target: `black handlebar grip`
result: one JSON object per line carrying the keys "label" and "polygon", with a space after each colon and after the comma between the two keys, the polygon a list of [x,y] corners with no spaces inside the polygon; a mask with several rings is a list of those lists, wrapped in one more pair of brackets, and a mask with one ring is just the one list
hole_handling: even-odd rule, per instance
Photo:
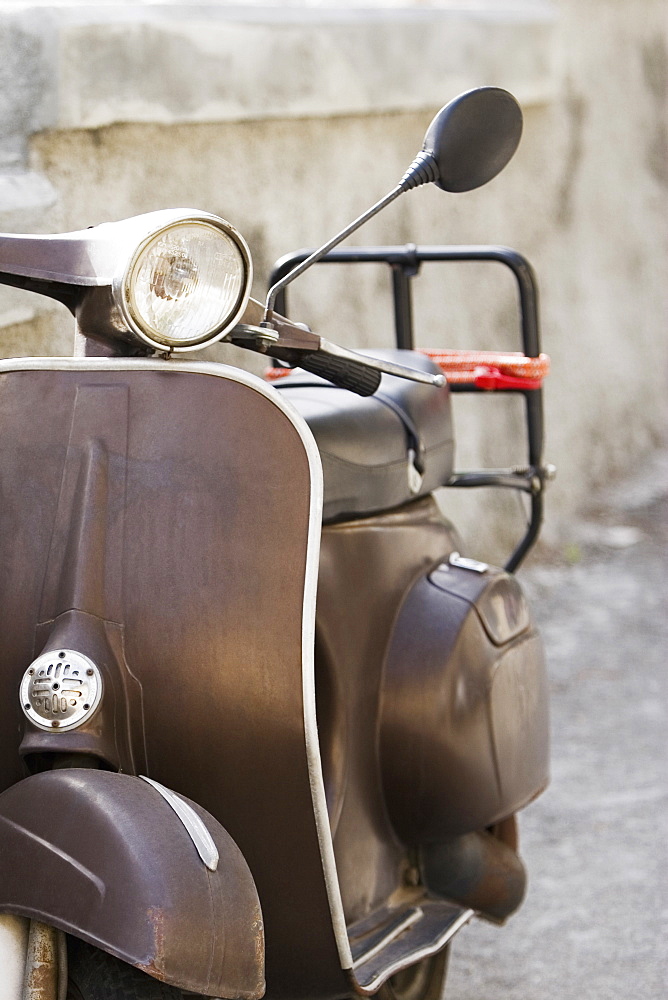
{"label": "black handlebar grip", "polygon": [[311,353],[299,356],[299,367],[331,382],[338,387],[350,390],[362,396],[370,396],[376,392],[381,382],[381,374],[378,370],[331,355]]}

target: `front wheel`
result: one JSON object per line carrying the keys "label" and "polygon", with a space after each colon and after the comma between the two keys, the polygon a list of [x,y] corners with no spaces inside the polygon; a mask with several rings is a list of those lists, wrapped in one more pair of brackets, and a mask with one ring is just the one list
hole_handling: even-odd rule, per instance
{"label": "front wheel", "polygon": [[69,937],[68,942],[68,983],[67,1000],[182,1000],[182,992],[155,979],[108,954],[78,939]]}
{"label": "front wheel", "polygon": [[436,954],[423,959],[390,977],[377,994],[378,1000],[444,1000],[445,990],[445,984],[449,954],[449,946],[447,946]]}

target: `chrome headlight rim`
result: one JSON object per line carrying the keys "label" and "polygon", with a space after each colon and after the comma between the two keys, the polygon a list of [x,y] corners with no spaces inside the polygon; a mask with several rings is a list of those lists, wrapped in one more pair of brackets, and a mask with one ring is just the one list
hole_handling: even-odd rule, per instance
{"label": "chrome headlight rim", "polygon": [[[182,353],[201,350],[218,342],[242,317],[250,296],[253,274],[252,260],[249,248],[241,233],[229,222],[212,214],[201,212],[182,212],[174,215],[165,223],[152,229],[141,238],[114,279],[112,289],[114,300],[127,330],[144,345],[160,353]],[[144,253],[151,244],[167,232],[191,225],[198,225],[220,232],[234,243],[241,257],[244,273],[241,289],[234,305],[223,321],[199,336],[186,341],[160,340],[148,327],[134,307],[132,296],[132,277]]]}

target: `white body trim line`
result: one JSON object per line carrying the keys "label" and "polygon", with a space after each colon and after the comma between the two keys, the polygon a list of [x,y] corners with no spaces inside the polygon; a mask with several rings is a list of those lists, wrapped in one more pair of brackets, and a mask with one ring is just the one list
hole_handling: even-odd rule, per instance
{"label": "white body trim line", "polygon": [[138,370],[198,373],[232,380],[251,388],[272,401],[293,424],[301,439],[307,455],[311,477],[311,488],[302,627],[302,684],[306,751],[313,808],[331,916],[341,967],[345,970],[352,969],[353,962],[345,920],[327,808],[316,719],[314,654],[315,632],[315,614],[323,498],[323,477],[321,460],[315,440],[307,424],[294,407],[282,397],[279,392],[256,376],[236,368],[207,362],[181,361],[163,361],[151,359],[91,358],[26,358],[0,361],[0,374],[15,371],[129,371]]}

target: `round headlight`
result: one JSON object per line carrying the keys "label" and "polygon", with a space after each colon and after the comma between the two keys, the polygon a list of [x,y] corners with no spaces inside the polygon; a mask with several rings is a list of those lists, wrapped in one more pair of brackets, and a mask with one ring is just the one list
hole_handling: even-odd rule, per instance
{"label": "round headlight", "polygon": [[249,295],[252,273],[250,254],[244,240],[234,228],[224,221],[212,216],[204,219],[186,219],[177,221],[150,235],[141,243],[129,263],[121,280],[120,307],[130,328],[152,347],[172,351],[187,351],[213,343],[235,324],[242,313]]}

